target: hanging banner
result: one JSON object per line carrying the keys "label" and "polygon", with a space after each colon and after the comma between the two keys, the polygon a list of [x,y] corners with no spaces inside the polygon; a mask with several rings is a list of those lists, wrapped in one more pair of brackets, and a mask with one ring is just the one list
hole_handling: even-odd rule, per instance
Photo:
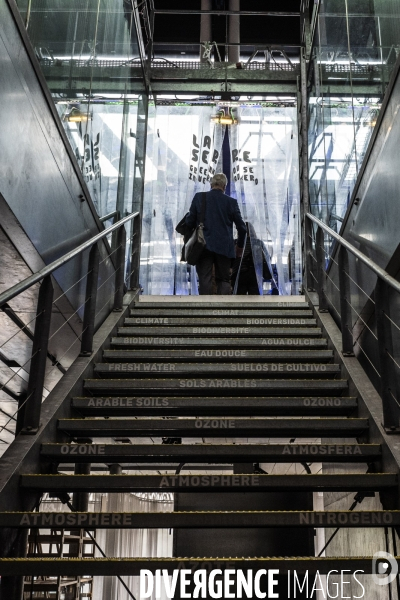
{"label": "hanging banner", "polygon": [[213,176],[216,172],[220,151],[214,148],[212,150],[213,142],[213,138],[209,135],[205,135],[198,139],[196,135],[193,134],[192,151],[189,172],[189,179],[204,185],[208,182],[210,182]]}
{"label": "hanging banner", "polygon": [[[216,107],[182,106],[158,106],[149,117],[149,134],[147,146],[145,191],[144,199],[140,281],[145,294],[178,295],[198,294],[196,269],[180,261],[183,238],[175,232],[175,226],[188,211],[195,193],[209,189],[210,181],[215,172],[222,170],[222,143],[226,127],[211,121]],[[274,271],[280,294],[299,293],[301,282],[301,267],[299,241],[299,188],[297,164],[297,138],[296,109],[291,107],[273,107],[247,106],[238,109],[239,124],[228,127],[231,152],[232,179],[231,194],[236,197],[243,217],[251,226],[249,230],[259,293],[263,294],[268,272]]]}
{"label": "hanging banner", "polygon": [[[280,294],[298,293],[301,285],[298,266],[300,259],[300,252],[298,236],[299,190],[297,162],[297,138],[296,109],[292,107],[274,107],[247,106],[238,108],[238,125],[229,126],[233,185],[230,192],[237,198],[244,219],[249,223],[254,265],[260,294],[264,294],[264,279],[269,270],[264,267],[269,258],[273,266],[268,269],[275,272]],[[289,260],[294,261],[295,267],[289,274]]]}
{"label": "hanging banner", "polygon": [[250,151],[245,151],[240,155],[239,149],[235,148],[231,150],[232,174],[232,179],[234,182],[243,181],[254,182],[254,185],[258,185],[259,181],[255,174],[254,167],[250,155]]}
{"label": "hanging banner", "polygon": [[84,151],[83,152],[83,165],[82,172],[97,211],[99,212],[100,207],[99,200],[101,196],[101,180],[100,157],[100,132],[93,136],[92,127],[90,124],[89,132],[84,135],[83,140]]}
{"label": "hanging banner", "polygon": [[145,294],[163,294],[194,295],[198,293],[196,270],[180,260],[183,241],[183,237],[175,232],[175,226],[188,211],[195,193],[209,189],[209,183],[216,170],[221,153],[222,139],[222,127],[210,121],[215,107],[167,106],[159,106],[149,118],[143,217],[140,282]]}

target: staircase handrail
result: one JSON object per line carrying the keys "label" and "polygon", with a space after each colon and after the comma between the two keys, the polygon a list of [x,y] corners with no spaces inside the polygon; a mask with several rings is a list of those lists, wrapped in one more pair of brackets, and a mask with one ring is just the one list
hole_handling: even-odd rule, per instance
{"label": "staircase handrail", "polygon": [[319,219],[310,213],[306,213],[306,217],[318,225],[322,229],[335,239],[350,252],[360,260],[373,271],[376,275],[387,283],[391,287],[400,293],[400,283],[377,264],[332,229]]}
{"label": "staircase handrail", "polygon": [[[400,388],[398,374],[399,366],[395,359],[395,347],[392,328],[400,329],[391,316],[391,288],[400,294],[400,283],[386,271],[318,218],[308,212],[306,213],[305,242],[306,251],[305,262],[308,275],[315,280],[319,299],[319,312],[328,312],[328,301],[340,317],[342,338],[342,356],[355,356],[354,349],[355,344],[360,345],[358,339],[353,340],[353,310],[361,318],[351,304],[352,300],[350,281],[355,281],[350,277],[349,258],[349,252],[371,270],[378,278],[374,290],[370,293],[364,292],[374,302],[376,334],[368,327],[377,341],[377,353],[379,370],[371,363],[379,377],[380,394],[382,399],[383,415],[383,424],[386,432],[400,434],[400,405],[397,398],[400,394]],[[326,291],[326,283],[328,276],[326,270],[326,255],[330,257],[325,248],[324,232],[336,240],[339,244],[337,260],[339,287],[330,279],[339,292],[340,303],[339,312],[329,298]],[[317,226],[315,241],[316,257],[312,250],[313,237],[310,224],[314,222]],[[312,260],[316,262],[316,277],[313,271]]]}
{"label": "staircase handrail", "polygon": [[[29,377],[26,394],[20,395],[18,410],[12,418],[17,416],[16,433],[36,434],[40,427],[40,418],[45,379],[53,304],[53,296],[54,290],[51,275],[55,271],[86,250],[90,249],[87,266],[84,311],[82,323],[81,344],[80,356],[88,356],[92,354],[96,317],[96,306],[100,260],[100,251],[98,242],[115,231],[115,263],[113,301],[113,311],[123,311],[123,298],[126,287],[125,268],[127,234],[124,225],[139,216],[139,211],[128,215],[46,266],[0,294],[0,307],[4,307],[8,302],[40,281],[37,304],[34,333],[32,339],[32,351],[30,361]],[[138,265],[140,229],[132,226],[131,266],[136,265],[129,275],[129,286],[133,288],[138,286]]]}
{"label": "staircase handrail", "polygon": [[40,281],[68,262],[73,258],[86,250],[108,235],[139,215],[139,213],[135,212],[125,217],[102,232],[94,236],[76,248],[70,251],[35,273],[29,276],[25,279],[19,282],[4,292],[0,294],[0,307],[14,298],[24,291],[30,288],[31,286]]}

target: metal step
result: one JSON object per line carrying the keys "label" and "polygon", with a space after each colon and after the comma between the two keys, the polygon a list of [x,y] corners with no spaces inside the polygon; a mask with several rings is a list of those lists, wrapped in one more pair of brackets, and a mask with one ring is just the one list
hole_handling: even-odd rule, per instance
{"label": "metal step", "polygon": [[154,349],[142,349],[138,350],[105,350],[103,353],[103,360],[110,362],[132,362],[138,359],[142,361],[150,360],[166,362],[203,362],[207,361],[220,362],[232,361],[230,362],[250,361],[281,362],[285,363],[290,362],[327,362],[333,360],[333,351],[329,350],[270,350],[260,349],[256,350],[246,349],[220,349],[216,350],[210,349],[162,349],[158,350]]}
{"label": "metal step", "polygon": [[165,377],[168,373],[169,377],[191,374],[195,376],[208,376],[213,375],[230,377],[234,376],[239,377],[291,377],[300,378],[315,375],[319,378],[328,378],[340,374],[341,370],[340,365],[336,364],[314,363],[269,363],[263,362],[219,363],[190,363],[157,362],[120,363],[96,363],[94,369],[94,375],[101,377],[131,377],[143,372],[148,377]]}
{"label": "metal step", "polygon": [[[359,572],[358,576],[372,573],[373,565],[373,556],[366,557],[340,557],[316,558],[312,557],[246,558],[197,557],[157,558],[148,557],[142,558],[81,558],[77,560],[45,558],[34,558],[0,559],[0,573],[4,576],[69,576],[74,577],[87,575],[89,573],[93,576],[139,576],[142,570],[150,570],[153,574],[157,571],[167,570],[170,575],[175,571],[186,569],[190,574],[200,569],[210,571],[211,568],[223,571],[230,569],[235,571],[242,570],[245,574],[251,569],[255,573],[259,570],[277,570],[279,574],[286,576],[289,572],[294,578],[294,571],[303,576],[307,573],[312,575],[343,571],[347,572],[346,581],[350,581],[351,573]],[[310,591],[314,582],[313,577],[310,581]],[[400,565],[400,557],[396,555],[395,559]],[[299,581],[302,586],[304,577]],[[295,579],[291,579],[293,587]],[[318,587],[318,578],[315,583]]]}
{"label": "metal step", "polygon": [[210,391],[214,394],[220,391],[221,395],[228,390],[232,394],[241,394],[245,391],[254,394],[282,395],[281,393],[298,395],[301,390],[309,396],[324,394],[342,393],[348,389],[348,381],[342,380],[292,379],[288,380],[272,379],[256,379],[250,378],[227,378],[181,379],[89,379],[84,381],[84,389],[93,393],[103,393],[111,395],[150,393],[168,395],[168,393],[184,395],[188,393],[203,391]]}
{"label": "metal step", "polygon": [[236,492],[307,491],[375,491],[395,489],[398,485],[398,478],[396,474],[361,474],[357,473],[305,475],[225,475],[213,474],[201,474],[195,475],[47,475],[23,474],[20,478],[20,484],[22,488],[34,491],[55,493],[60,491],[67,492],[107,492],[111,493],[150,492],[225,492],[229,493]]}
{"label": "metal step", "polygon": [[[74,577],[87,575],[89,573],[93,576],[139,576],[142,570],[150,570],[153,574],[158,570],[167,570],[170,575],[175,571],[185,569],[189,572],[194,572],[199,569],[210,571],[210,568],[223,570],[230,569],[235,571],[242,570],[245,574],[251,569],[255,573],[259,570],[277,570],[279,574],[286,576],[289,572],[293,578],[293,571],[298,575],[312,575],[343,571],[347,572],[346,581],[350,581],[351,573],[358,571],[358,575],[372,573],[373,563],[373,556],[366,557],[316,558],[312,557],[250,558],[181,557],[173,558],[83,558],[73,560],[62,558],[55,560],[51,558],[34,558],[0,559],[0,573],[4,576],[69,576]],[[400,557],[396,555],[395,559],[400,565]],[[314,577],[310,582],[310,591],[314,581]],[[299,582],[303,586],[303,577]],[[293,586],[295,580],[291,579]]]}
{"label": "metal step", "polygon": [[262,310],[266,309],[271,310],[275,309],[279,310],[283,308],[288,309],[310,309],[308,302],[295,301],[273,300],[260,298],[256,301],[250,302],[242,301],[244,302],[213,302],[189,301],[184,303],[171,301],[163,302],[135,302],[133,310],[140,309],[156,309],[157,311],[161,309],[175,309],[179,310],[194,309],[199,309],[203,312],[214,310],[239,310],[241,313],[244,310],[254,311],[252,310]]}
{"label": "metal step", "polygon": [[165,337],[172,336],[206,336],[243,337],[274,337],[278,336],[289,337],[318,337],[322,335],[322,329],[315,327],[299,326],[295,327],[288,325],[287,327],[281,324],[279,327],[275,326],[238,326],[230,325],[218,327],[219,326],[204,326],[180,327],[156,326],[152,327],[149,333],[149,327],[118,327],[118,335],[123,337],[134,336],[147,336],[151,333],[155,336],[161,336]]}
{"label": "metal step", "polygon": [[120,436],[143,437],[236,437],[330,437],[359,437],[368,431],[369,424],[368,419],[348,418],[318,418],[310,419],[293,417],[289,419],[280,418],[230,419],[222,418],[206,419],[202,418],[182,419],[112,419],[58,419],[58,429],[72,436],[83,437],[116,437]]}
{"label": "metal step", "polygon": [[151,328],[163,326],[176,327],[188,326],[199,327],[207,327],[211,326],[230,327],[265,326],[265,327],[276,326],[307,326],[309,327],[318,325],[316,319],[295,316],[275,317],[277,316],[261,317],[246,316],[234,317],[217,317],[204,315],[198,318],[181,316],[175,318],[158,316],[157,312],[157,316],[149,317],[134,317],[124,319],[124,326],[146,326]]}
{"label": "metal step", "polygon": [[319,337],[315,338],[299,337],[275,337],[264,329],[264,338],[231,338],[221,337],[219,338],[211,337],[189,338],[175,335],[166,337],[157,335],[149,335],[148,329],[146,329],[146,334],[142,336],[137,335],[122,337],[113,337],[111,340],[111,347],[153,347],[180,349],[193,347],[198,350],[205,348],[209,348],[221,350],[227,348],[255,348],[259,349],[276,348],[280,349],[315,348],[322,348],[326,349],[328,345],[327,340]]}
{"label": "metal step", "polygon": [[272,317],[274,318],[278,317],[313,318],[313,311],[309,309],[283,309],[278,306],[275,309],[273,305],[265,308],[258,307],[251,310],[242,310],[233,308],[225,309],[218,309],[214,308],[210,309],[205,308],[201,309],[190,309],[187,305],[179,309],[164,308],[152,309],[142,308],[138,307],[130,311],[131,318],[154,317],[166,317],[175,318],[190,317],[206,319],[216,317],[234,319],[247,317],[255,318],[259,317],[264,318]]}
{"label": "metal step", "polygon": [[354,412],[357,408],[357,399],[340,397],[278,397],[274,398],[234,397],[200,397],[83,397],[73,398],[70,406],[85,416],[195,416],[203,415],[210,416],[267,416],[278,416],[297,415],[312,416],[324,414],[326,416],[346,416]]}
{"label": "metal step", "polygon": [[[237,444],[191,444],[187,445],[159,444],[62,444],[46,443],[41,446],[41,456],[60,462],[99,463],[113,463],[117,462],[123,464],[139,462],[144,463],[151,463],[155,461],[159,463],[205,463],[212,464],[251,463],[255,462],[270,463],[333,462],[359,463],[380,460],[381,456],[381,445],[369,444]],[[149,465],[149,471],[153,468]]]}
{"label": "metal step", "polygon": [[[13,512],[0,513],[0,527],[43,529],[55,528],[60,529],[78,528],[101,529],[171,528],[175,529],[208,528],[245,528],[296,527],[304,528],[317,527],[371,528],[400,526],[400,511],[377,511],[236,511],[161,512],[157,513],[139,512],[77,512],[73,513],[63,512]],[[54,535],[48,538],[53,539]]]}

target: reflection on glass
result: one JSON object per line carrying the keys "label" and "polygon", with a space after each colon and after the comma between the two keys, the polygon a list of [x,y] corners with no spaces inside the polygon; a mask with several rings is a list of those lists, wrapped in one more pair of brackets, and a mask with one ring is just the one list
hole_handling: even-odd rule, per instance
{"label": "reflection on glass", "polygon": [[[144,97],[145,87],[131,2],[123,0],[18,0],[20,10],[37,57],[51,92],[71,146],[83,175],[96,210],[101,217],[114,212],[114,221],[133,211],[141,211],[143,187],[143,152],[146,133],[147,103]],[[127,282],[132,268],[130,264],[130,244],[127,243],[126,277]],[[126,225],[128,239],[132,239],[132,223]]]}
{"label": "reflection on glass", "polygon": [[334,229],[340,229],[340,223],[345,213],[373,131],[387,84],[400,47],[400,3],[384,0],[325,0],[321,5],[316,29],[312,59],[312,84],[309,107],[309,124],[310,196],[311,210]]}
{"label": "reflection on glass", "polygon": [[144,140],[137,137],[137,113],[144,87],[139,55],[137,38],[131,4],[122,0],[97,0],[90,2],[83,0],[32,0],[27,4],[27,0],[18,0],[21,13],[26,17],[28,4],[30,8],[29,13],[28,33],[57,107],[58,112],[89,189],[94,204],[100,216],[116,211],[121,215],[132,210],[134,180],[138,175],[135,170],[135,153]]}
{"label": "reflection on glass", "polygon": [[310,197],[310,205],[313,213],[336,230],[344,215],[376,121],[380,105],[380,99],[374,98],[355,100],[335,97],[327,98],[310,99],[309,151],[310,169],[309,175]]}

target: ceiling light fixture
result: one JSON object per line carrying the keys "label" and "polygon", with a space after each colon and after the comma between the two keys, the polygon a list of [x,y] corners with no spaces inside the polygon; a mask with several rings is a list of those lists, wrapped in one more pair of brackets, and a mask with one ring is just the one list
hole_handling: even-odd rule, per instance
{"label": "ceiling light fixture", "polygon": [[217,115],[212,116],[211,119],[212,122],[229,126],[238,124],[238,120],[234,118],[232,111],[233,110],[226,107],[220,110]]}
{"label": "ceiling light fixture", "polygon": [[75,108],[72,108],[70,112],[64,115],[64,121],[73,122],[84,122],[88,121],[88,114],[86,113],[81,112],[78,108],[74,107]]}

